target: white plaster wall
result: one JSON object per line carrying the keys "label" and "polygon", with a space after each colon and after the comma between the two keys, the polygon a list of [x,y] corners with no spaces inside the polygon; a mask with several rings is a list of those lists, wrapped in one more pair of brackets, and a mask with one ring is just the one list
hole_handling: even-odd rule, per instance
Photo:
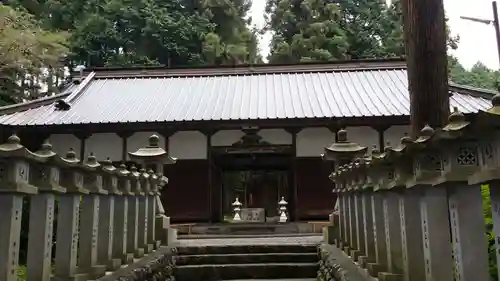
{"label": "white plaster wall", "polygon": [[180,159],[207,159],[207,143],[205,135],[198,131],[182,131],[176,133],[169,138],[169,154],[173,157]]}
{"label": "white plaster wall", "polygon": [[397,147],[400,143],[401,138],[405,135],[405,133],[409,134],[409,131],[410,127],[408,126],[391,126],[391,127],[387,129],[384,133],[384,139],[387,143],[388,141],[392,147]]}
{"label": "white plaster wall", "polygon": [[298,157],[320,157],[321,154],[324,153],[324,148],[329,145],[334,141],[334,134],[327,128],[306,128],[297,133],[296,146],[296,152]]}
{"label": "white plaster wall", "polygon": [[49,141],[52,146],[53,146],[53,151],[55,152],[62,157],[63,156],[65,156],[69,149],[72,148],[76,153],[77,157],[81,156],[80,155],[80,141],[78,138],[71,134],[54,134],[49,137]]}
{"label": "white plaster wall", "polygon": [[279,145],[291,145],[292,143],[292,135],[285,130],[283,129],[263,129],[258,132],[259,135],[266,141],[272,144]]}
{"label": "white plaster wall", "polygon": [[357,143],[360,145],[368,148],[368,151],[372,151],[371,150],[375,144],[378,148],[379,140],[379,133],[371,127],[363,126],[359,127],[346,127],[348,141]]}
{"label": "white plaster wall", "polygon": [[85,142],[85,158],[92,152],[96,157],[98,161],[106,160],[108,157],[113,161],[122,161],[122,147],[123,145],[122,140],[117,134],[113,133],[97,133],[89,137]]}
{"label": "white plaster wall", "polygon": [[[156,132],[137,132],[130,136],[127,140],[127,152],[129,152],[134,152],[138,150],[140,148],[147,146],[149,142],[149,137],[153,135],[154,134],[158,136],[159,138],[159,145],[161,148],[165,148],[165,138],[160,134]],[[128,154],[128,153],[127,154],[127,159],[129,159]],[[119,159],[121,160],[121,155]]]}
{"label": "white plaster wall", "polygon": [[229,146],[240,140],[241,138],[244,134],[241,130],[220,130],[222,131],[217,131],[211,138],[211,145],[214,146]]}

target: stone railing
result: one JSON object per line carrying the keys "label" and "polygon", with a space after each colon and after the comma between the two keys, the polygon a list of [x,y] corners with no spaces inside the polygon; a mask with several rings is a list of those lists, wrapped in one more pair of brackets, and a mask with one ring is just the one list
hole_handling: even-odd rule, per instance
{"label": "stone railing", "polygon": [[493,109],[473,115],[468,122],[463,115],[456,110],[450,115],[448,125],[437,130],[428,126],[424,127],[417,139],[403,138],[397,147],[386,146],[382,152],[375,150],[368,154],[365,148],[347,141],[345,130],[338,131],[338,142],[325,149],[324,160],[335,160],[336,168],[331,177],[335,184],[335,191],[338,195],[338,215],[332,215],[334,227],[327,229],[327,239],[331,241],[369,274],[382,280],[407,280],[411,281],[434,280],[444,281],[463,280],[490,280],[488,255],[481,186],[489,183],[496,246],[497,264],[500,256],[500,134],[500,96],[493,98]]}
{"label": "stone railing", "polygon": [[[6,143],[0,145],[0,281],[17,281],[21,240],[21,229],[27,236],[26,278],[28,281],[71,280],[95,280],[105,275],[107,271],[114,271],[141,258],[168,243],[168,219],[159,210],[163,211],[158,198],[159,191],[166,183],[166,178],[152,170],[138,170],[133,166],[128,168],[124,165],[115,168],[109,160],[99,164],[91,153],[85,161],[80,161],[72,150],[62,157],[53,152],[50,144],[44,143],[39,151],[32,152],[22,146],[19,138],[13,134]],[[23,211],[29,212],[29,229],[22,229]],[[29,210],[23,210],[23,200],[29,200]],[[158,161],[158,167],[164,165]]]}

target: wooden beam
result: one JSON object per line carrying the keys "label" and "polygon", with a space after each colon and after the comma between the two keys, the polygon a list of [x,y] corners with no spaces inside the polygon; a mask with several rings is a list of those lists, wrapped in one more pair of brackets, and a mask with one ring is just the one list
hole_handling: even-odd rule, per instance
{"label": "wooden beam", "polygon": [[410,98],[410,113],[411,133],[413,137],[417,136],[422,127],[428,124],[432,127],[441,127],[446,123],[450,111],[447,75],[447,54],[446,44],[447,38],[443,0],[401,0],[402,4],[408,68],[408,75]]}

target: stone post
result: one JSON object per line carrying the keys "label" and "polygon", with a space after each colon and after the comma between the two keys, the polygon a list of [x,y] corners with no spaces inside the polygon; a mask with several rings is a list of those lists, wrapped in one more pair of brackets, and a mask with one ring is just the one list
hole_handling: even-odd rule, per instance
{"label": "stone post", "polygon": [[435,188],[447,189],[454,263],[455,263],[455,280],[459,281],[472,280],[489,280],[488,261],[488,255],[486,243],[481,187],[479,184],[468,185],[468,177],[475,173],[479,165],[479,157],[476,138],[474,133],[468,133],[470,123],[465,121],[464,115],[456,108],[449,118],[449,122],[443,129],[440,145],[444,157],[442,174],[434,183]]}
{"label": "stone post", "polygon": [[[352,162],[357,157],[362,157],[366,152],[367,148],[354,143],[349,142],[347,136],[347,130],[342,129],[337,132],[337,142],[332,143],[330,146],[326,147],[322,158],[327,161],[334,161],[335,165],[335,171],[340,171],[342,165]],[[343,207],[339,209],[339,220],[346,222],[345,227],[341,227],[344,233],[342,240],[344,249],[348,249],[347,253],[349,253],[349,247],[352,242],[351,240],[347,238],[347,234],[350,233],[352,228],[349,228],[351,210],[355,210],[353,205],[349,210],[349,203],[352,202],[350,194],[346,193],[341,195],[338,200],[342,200],[342,202],[338,205]]]}
{"label": "stone post", "polygon": [[339,249],[343,249],[344,245],[347,245],[347,241],[346,216],[346,212],[345,197],[346,199],[345,190],[345,181],[340,167],[337,171],[332,172],[330,176],[330,180],[332,180],[335,184],[335,188],[331,191],[337,194],[338,208],[338,212],[337,217],[338,225],[337,227],[338,231],[338,235],[335,239],[336,241],[336,245]]}
{"label": "stone post", "polygon": [[363,224],[362,196],[362,192],[361,188],[364,184],[364,176],[362,175],[361,164],[361,158],[356,158],[351,167],[351,190],[353,191],[354,203],[354,216],[355,234],[357,250],[351,251],[351,257],[357,262],[360,256],[364,256],[366,252],[364,240],[365,238],[365,228]]}
{"label": "stone post", "polygon": [[358,246],[357,231],[356,217],[355,200],[355,193],[353,187],[353,179],[352,181],[353,176],[352,167],[351,165],[347,165],[345,174],[346,173],[348,180],[346,184],[347,192],[347,197],[348,201],[347,205],[348,209],[348,218],[349,218],[348,222],[349,226],[348,225],[349,234],[348,238],[349,247],[345,249],[346,253],[352,258],[353,251],[357,252],[359,248]]}
{"label": "stone post", "polygon": [[[155,195],[150,198],[154,201],[150,203],[155,205],[155,222],[152,223],[155,232],[154,236],[150,233],[150,238],[154,237],[155,239],[159,239],[163,245],[168,245],[169,243],[170,219],[165,214],[165,210],[162,204],[160,196],[161,194],[161,189],[166,186],[168,179],[163,174],[163,166],[166,164],[174,164],[177,160],[169,156],[165,150],[159,147],[159,137],[156,135],[152,135],[149,139],[149,144],[145,147],[140,149],[135,152],[129,152],[129,155],[132,161],[136,161],[145,167],[153,166],[158,177],[157,185],[151,191]],[[139,243],[140,245],[140,238]]]}
{"label": "stone post", "polygon": [[373,156],[373,160],[379,167],[378,171],[379,175],[378,177],[379,181],[375,188],[376,192],[381,193],[383,197],[382,201],[384,228],[386,241],[387,263],[386,272],[379,272],[378,276],[380,280],[400,280],[403,268],[402,259],[401,226],[399,210],[399,194],[390,188],[389,183],[394,180],[394,164],[390,156],[391,148],[392,147],[388,146],[384,149],[384,154]]}
{"label": "stone post", "polygon": [[376,263],[375,247],[372,212],[372,202],[371,198],[373,190],[373,178],[370,177],[368,168],[371,161],[371,156],[365,155],[365,157],[360,159],[358,170],[359,189],[361,193],[361,213],[362,219],[361,223],[363,230],[363,235],[360,242],[363,246],[364,255],[362,255],[357,259],[362,268],[367,268],[368,263]]}
{"label": "stone post", "polygon": [[[144,256],[144,249],[138,245],[138,239],[139,213],[139,199],[145,195],[141,188],[140,175],[135,165],[132,165],[130,169],[130,177],[131,191],[136,195],[129,197],[128,229],[127,242],[127,247],[128,253],[133,253],[136,258],[140,258]],[[131,252],[134,248],[136,252]]]}
{"label": "stone post", "polygon": [[60,172],[57,163],[57,155],[52,150],[52,146],[46,141],[35,154],[44,160],[43,162],[33,163],[30,168],[30,180],[39,190],[39,194],[30,198],[30,206],[28,244],[27,269],[27,280],[31,280],[50,281],[51,277],[52,254],[55,207],[55,195],[66,193],[66,189],[59,186],[59,178]]}
{"label": "stone post", "polygon": [[420,189],[406,189],[406,183],[412,176],[413,171],[412,160],[408,153],[412,150],[413,141],[408,136],[402,138],[399,146],[395,148],[390,148],[387,153],[394,163],[394,179],[387,184],[389,188],[399,193],[399,211],[400,221],[402,256],[401,254],[403,277],[403,281],[419,281],[425,279],[423,244],[420,209],[419,205],[420,199]]}
{"label": "stone post", "polygon": [[495,250],[498,274],[500,277],[500,186],[500,133],[498,130],[498,125],[500,121],[500,95],[496,95],[492,100],[493,107],[486,111],[480,111],[475,118],[474,131],[474,136],[481,138],[478,140],[479,148],[478,155],[479,161],[477,169],[468,179],[468,183],[473,186],[478,185],[489,185],[491,204],[493,225],[493,229],[496,251]]}
{"label": "stone post", "polygon": [[[23,197],[30,194],[36,194],[38,191],[36,187],[29,184],[30,167],[28,159],[38,158],[20,144],[20,139],[15,135],[8,138],[7,143],[0,145],[0,246],[0,280],[11,281],[18,281],[17,273],[21,228],[21,224]],[[38,271],[39,274],[46,274],[47,260],[40,259],[42,263]],[[43,241],[49,237],[39,235],[36,239]],[[43,275],[39,275],[37,280],[42,280]]]}
{"label": "stone post", "polygon": [[372,190],[370,198],[371,204],[371,216],[373,231],[373,237],[375,256],[375,260],[368,262],[367,269],[371,276],[378,277],[378,274],[387,270],[387,262],[388,258],[384,214],[383,202],[384,194],[381,190],[380,183],[384,184],[383,179],[384,179],[383,166],[380,161],[376,161],[380,158],[380,153],[375,147],[371,153],[371,157],[369,165],[367,168],[367,188]]}
{"label": "stone post", "polygon": [[334,225],[330,226],[336,230],[334,234],[335,245],[342,250],[343,239],[344,241],[345,236],[343,232],[345,227],[343,224],[343,220],[344,216],[342,215],[344,206],[343,203],[344,200],[343,195],[343,185],[340,179],[336,180],[338,173],[333,171],[329,178],[333,182],[337,182],[336,186],[332,190],[333,193],[337,194],[337,214],[333,213]]}
{"label": "stone post", "polygon": [[85,169],[84,176],[84,188],[90,191],[90,193],[86,195],[82,195],[82,205],[80,219],[80,235],[78,262],[80,270],[86,272],[90,272],[89,276],[93,278],[98,278],[104,276],[107,268],[106,263],[98,265],[98,235],[100,204],[100,197],[109,193],[103,189],[103,182],[102,175],[100,171],[101,165],[96,161],[96,157],[91,153],[88,157],[86,162],[84,162],[83,167]]}
{"label": "stone post", "polygon": [[443,167],[443,159],[440,151],[434,148],[432,144],[435,132],[431,127],[427,126],[422,129],[419,137],[415,142],[415,151],[410,154],[413,159],[413,176],[406,183],[407,188],[417,189],[421,191],[420,202],[420,211],[424,254],[425,280],[430,281],[438,280],[443,281],[449,281],[453,280],[452,248],[451,243],[447,193],[445,188],[436,188],[432,186],[435,181],[441,174]]}
{"label": "stone post", "polygon": [[147,216],[148,216],[149,226],[147,232],[147,240],[148,244],[152,245],[153,249],[157,249],[161,246],[161,241],[157,241],[155,235],[156,229],[155,224],[156,226],[156,209],[157,205],[155,201],[159,192],[159,183],[163,174],[156,175],[152,169],[148,170],[150,185],[150,191],[148,196],[150,204],[148,205]]}
{"label": "stone post", "polygon": [[115,233],[115,200],[121,193],[113,187],[113,180],[115,169],[111,164],[108,158],[101,167],[101,177],[97,177],[96,180],[101,180],[103,188],[108,194],[100,194],[100,201],[99,215],[98,228],[98,263],[102,265],[106,265],[107,270],[113,271],[119,269],[122,263],[122,257],[113,257],[113,249]]}
{"label": "stone post", "polygon": [[84,187],[84,171],[74,151],[70,149],[64,158],[61,158],[62,163],[61,178],[61,184],[68,192],[59,197],[59,205],[57,221],[56,247],[54,280],[66,281],[67,280],[89,280],[88,272],[79,271],[77,266],[78,246],[80,235],[79,228],[81,196],[89,194],[89,190]]}
{"label": "stone post", "polygon": [[127,252],[127,235],[128,213],[128,202],[127,198],[119,188],[118,183],[118,170],[113,166],[109,158],[105,161],[103,161],[103,170],[108,174],[105,178],[105,186],[110,194],[114,195],[115,199],[114,206],[114,215],[112,246],[112,255],[113,259],[120,259],[122,264],[129,264],[133,262],[133,255]]}
{"label": "stone post", "polygon": [[140,180],[142,189],[144,192],[144,196],[141,196],[139,200],[139,226],[138,239],[139,247],[143,248],[145,254],[150,253],[153,249],[153,245],[148,243],[147,236],[149,225],[149,218],[148,213],[150,201],[150,191],[151,193],[150,186],[149,175],[145,169],[140,169],[139,174],[140,172]]}

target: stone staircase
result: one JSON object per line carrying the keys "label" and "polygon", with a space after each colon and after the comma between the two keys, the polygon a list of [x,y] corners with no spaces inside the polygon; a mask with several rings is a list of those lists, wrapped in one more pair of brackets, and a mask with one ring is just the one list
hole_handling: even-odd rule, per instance
{"label": "stone staircase", "polygon": [[178,247],[178,255],[175,257],[176,261],[175,277],[177,281],[209,281],[230,280],[239,281],[260,279],[258,281],[271,280],[304,281],[311,281],[316,280],[318,268],[318,257],[316,245],[310,244],[305,245],[297,244],[278,244],[274,245],[217,245],[190,247]]}

